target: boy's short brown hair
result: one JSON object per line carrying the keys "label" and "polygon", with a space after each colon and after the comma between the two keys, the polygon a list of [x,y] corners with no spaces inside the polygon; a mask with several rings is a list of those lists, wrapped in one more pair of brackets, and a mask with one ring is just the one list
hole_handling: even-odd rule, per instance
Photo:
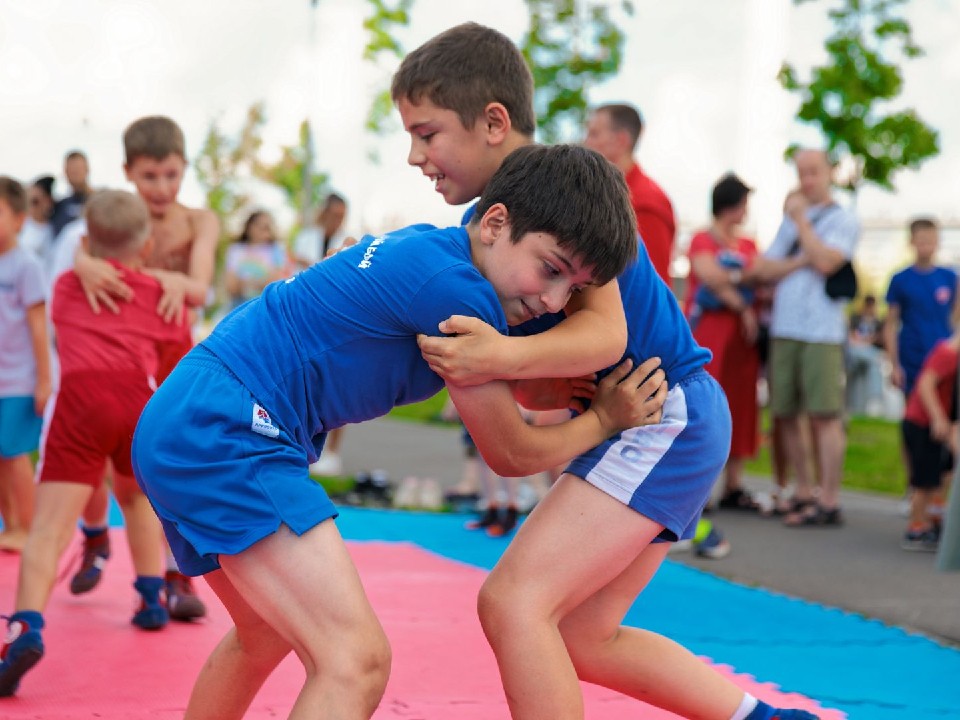
{"label": "boy's short brown hair", "polygon": [[150,235],[150,221],[148,208],[140,197],[128,192],[119,190],[101,190],[92,195],[85,205],[84,214],[87,225],[87,232],[91,245],[91,253],[99,257],[111,257],[118,258],[132,255],[139,251]]}
{"label": "boy's short brown hair", "polygon": [[626,131],[631,139],[631,147],[635,149],[643,129],[643,120],[641,114],[634,106],[623,103],[612,103],[598,106],[594,112],[602,112],[606,113],[613,128],[619,131]]}
{"label": "boy's short brown hair", "polygon": [[434,37],[406,56],[394,76],[391,85],[391,97],[395,103],[404,98],[415,104],[425,98],[437,106],[456,112],[465,128],[471,129],[491,102],[500,102],[510,115],[512,126],[524,136],[532,137],[536,127],[533,106],[533,81],[531,73],[520,51],[510,39],[496,30],[471,22],[456,26]]}
{"label": "boy's short brown hair", "polygon": [[180,128],[172,119],[162,116],[148,116],[136,120],[124,130],[123,139],[126,165],[130,164],[138,157],[147,157],[157,160],[162,160],[172,154],[177,155],[186,160],[184,135]]}
{"label": "boy's short brown hair", "polygon": [[16,180],[7,176],[0,176],[0,198],[6,202],[14,213],[21,214],[26,212],[27,204],[27,194],[22,184]]}
{"label": "boy's short brown hair", "polygon": [[918,231],[927,230],[935,230],[939,227],[937,222],[934,218],[928,217],[920,217],[910,221],[909,228],[911,239]]}

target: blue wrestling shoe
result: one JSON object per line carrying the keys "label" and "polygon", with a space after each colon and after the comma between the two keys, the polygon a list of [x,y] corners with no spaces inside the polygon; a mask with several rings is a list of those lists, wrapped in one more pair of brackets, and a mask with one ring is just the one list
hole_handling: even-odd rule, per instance
{"label": "blue wrestling shoe", "polygon": [[44,654],[44,647],[40,631],[44,625],[42,615],[34,611],[21,611],[8,618],[7,634],[0,653],[0,697],[10,697],[18,690],[20,679],[37,664]]}
{"label": "blue wrestling shoe", "polygon": [[818,716],[804,710],[794,709],[781,709],[775,708],[759,700],[757,705],[751,713],[747,716],[745,720],[819,720]]}
{"label": "blue wrestling shoe", "polygon": [[141,604],[131,620],[132,624],[145,630],[159,630],[167,624],[170,618],[168,610],[161,602],[160,593],[164,586],[164,579],[159,577],[139,576],[133,585],[141,597]]}

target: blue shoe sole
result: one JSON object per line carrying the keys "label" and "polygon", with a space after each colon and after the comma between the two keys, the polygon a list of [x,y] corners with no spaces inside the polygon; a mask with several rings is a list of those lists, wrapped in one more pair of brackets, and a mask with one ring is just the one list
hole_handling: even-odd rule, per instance
{"label": "blue shoe sole", "polygon": [[4,671],[0,676],[0,697],[10,697],[17,691],[21,678],[41,660],[44,651],[42,647],[22,649],[13,660],[5,661]]}
{"label": "blue shoe sole", "polygon": [[157,607],[153,608],[146,608],[137,612],[131,620],[131,623],[144,630],[157,630],[161,629],[167,625],[170,618],[168,611],[162,607]]}

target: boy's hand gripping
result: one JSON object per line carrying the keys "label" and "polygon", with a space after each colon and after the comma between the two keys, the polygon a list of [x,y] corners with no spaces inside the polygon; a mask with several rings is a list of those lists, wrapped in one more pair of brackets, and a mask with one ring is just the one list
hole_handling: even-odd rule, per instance
{"label": "boy's hand gripping", "polygon": [[663,370],[659,368],[660,358],[650,358],[635,369],[629,357],[610,372],[598,385],[589,410],[595,412],[604,430],[611,436],[628,428],[659,423],[662,418],[662,409],[667,397],[668,388]]}

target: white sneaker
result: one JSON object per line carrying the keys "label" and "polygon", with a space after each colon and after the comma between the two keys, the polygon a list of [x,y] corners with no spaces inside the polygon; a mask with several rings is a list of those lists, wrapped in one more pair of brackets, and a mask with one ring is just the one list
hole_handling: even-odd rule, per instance
{"label": "white sneaker", "polygon": [[338,476],[342,474],[342,460],[338,453],[330,452],[323,452],[318,460],[309,466],[309,471],[311,475],[322,476]]}
{"label": "white sneaker", "polygon": [[413,508],[417,506],[419,502],[420,490],[419,486],[420,482],[418,478],[413,476],[406,476],[400,483],[393,499],[393,506],[397,508]]}
{"label": "white sneaker", "polygon": [[434,511],[442,509],[444,503],[443,494],[437,479],[427,478],[421,481],[419,491],[419,506],[421,509]]}

